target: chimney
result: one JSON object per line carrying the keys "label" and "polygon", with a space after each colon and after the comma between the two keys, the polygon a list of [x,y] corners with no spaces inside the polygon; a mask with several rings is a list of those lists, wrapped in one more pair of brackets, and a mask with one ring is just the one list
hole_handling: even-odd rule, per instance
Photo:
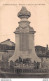
{"label": "chimney", "polygon": [[46,46],[46,50],[48,51],[48,43]]}
{"label": "chimney", "polygon": [[10,39],[7,39],[7,41],[10,41]]}

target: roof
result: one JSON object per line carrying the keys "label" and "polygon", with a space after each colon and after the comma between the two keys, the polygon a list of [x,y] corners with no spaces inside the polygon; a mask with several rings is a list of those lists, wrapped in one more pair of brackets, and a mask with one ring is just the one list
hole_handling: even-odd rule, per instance
{"label": "roof", "polygon": [[47,48],[39,45],[37,46],[35,46],[35,50],[39,50],[43,51],[47,50],[45,49]]}
{"label": "roof", "polygon": [[40,46],[35,46],[36,53],[38,57],[42,57],[49,58],[49,50],[45,49],[47,48],[42,46],[38,45]]}
{"label": "roof", "polygon": [[10,46],[15,46],[15,43],[13,42],[9,39],[6,40],[0,43],[1,44],[7,45]]}

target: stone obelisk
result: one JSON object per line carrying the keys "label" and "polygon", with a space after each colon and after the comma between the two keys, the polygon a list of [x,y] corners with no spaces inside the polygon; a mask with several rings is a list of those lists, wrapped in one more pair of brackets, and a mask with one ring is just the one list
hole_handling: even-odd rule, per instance
{"label": "stone obelisk", "polygon": [[25,7],[21,7],[23,8],[19,11],[18,16],[21,20],[22,21],[18,22],[19,24],[18,28],[17,26],[15,33],[14,31],[15,35],[15,50],[14,54],[9,60],[9,61],[13,60],[11,61],[15,61],[20,57],[23,59],[30,58],[33,63],[34,61],[39,62],[40,60],[40,58],[36,55],[34,43],[34,36],[35,32],[33,28],[34,27],[30,27],[30,21],[29,23],[28,19],[31,15],[31,14]]}

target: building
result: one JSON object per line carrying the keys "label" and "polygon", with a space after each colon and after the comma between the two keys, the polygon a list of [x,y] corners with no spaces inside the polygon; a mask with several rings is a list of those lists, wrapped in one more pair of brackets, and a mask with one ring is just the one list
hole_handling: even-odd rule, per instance
{"label": "building", "polygon": [[6,40],[0,43],[0,60],[3,60],[2,57],[6,59],[9,59],[14,53],[15,47],[15,43],[13,42],[9,39]]}
{"label": "building", "polygon": [[49,69],[49,53],[48,44],[46,47],[40,46],[36,46],[35,49],[38,56],[39,58],[40,56],[41,62],[42,69],[43,68],[47,69],[45,68]]}

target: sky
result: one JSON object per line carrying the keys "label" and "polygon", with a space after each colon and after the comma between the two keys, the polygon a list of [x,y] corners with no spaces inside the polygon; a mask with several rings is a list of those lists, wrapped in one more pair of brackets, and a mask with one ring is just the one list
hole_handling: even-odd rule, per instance
{"label": "sky", "polygon": [[27,1],[23,0],[0,0],[0,42],[7,40],[7,39],[11,39],[11,41],[15,42],[15,36],[14,32],[19,25],[18,23],[20,20],[17,16],[18,12],[21,10],[22,6],[24,6],[28,9],[27,10],[31,12],[31,16],[28,20],[32,23],[30,23],[31,28],[32,26],[36,32],[35,35],[35,39],[34,37],[35,41],[34,39],[35,45],[47,46],[46,45],[48,44],[49,46],[49,0],[25,0]]}

